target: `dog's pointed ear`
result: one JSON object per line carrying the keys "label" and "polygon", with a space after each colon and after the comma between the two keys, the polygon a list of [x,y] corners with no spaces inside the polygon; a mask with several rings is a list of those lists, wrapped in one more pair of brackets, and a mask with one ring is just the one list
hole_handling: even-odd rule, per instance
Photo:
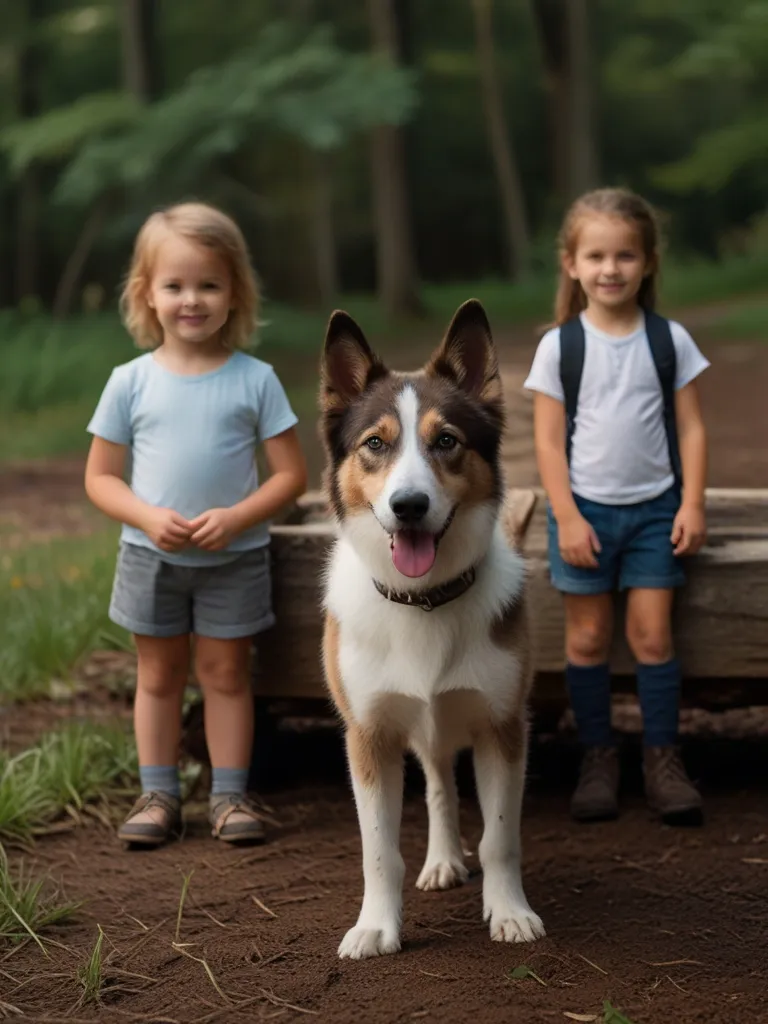
{"label": "dog's pointed ear", "polygon": [[479,299],[469,299],[458,308],[449,326],[444,339],[427,366],[427,373],[446,377],[471,396],[484,401],[498,401],[501,397],[501,386],[496,351],[486,313]]}
{"label": "dog's pointed ear", "polygon": [[354,319],[344,311],[338,309],[332,313],[327,326],[321,364],[321,406],[327,411],[343,409],[357,398],[375,378],[386,374],[386,369],[371,349],[362,330]]}

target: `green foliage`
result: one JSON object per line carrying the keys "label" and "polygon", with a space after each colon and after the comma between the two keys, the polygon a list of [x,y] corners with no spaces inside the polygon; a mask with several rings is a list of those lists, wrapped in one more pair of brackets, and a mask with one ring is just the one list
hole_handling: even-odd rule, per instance
{"label": "green foliage", "polygon": [[135,122],[139,113],[139,103],[127,93],[89,93],[66,107],[56,108],[36,118],[15,122],[0,132],[0,148],[8,154],[11,170],[19,175],[34,161],[57,161],[69,158],[86,142],[96,136],[108,135]]}
{"label": "green foliage", "polygon": [[688,45],[650,76],[667,96],[683,86],[683,96],[691,86],[713,92],[712,100],[716,121],[702,131],[685,157],[657,168],[652,179],[663,188],[684,194],[700,189],[713,193],[724,188],[733,177],[741,173],[764,170],[768,156],[768,110],[765,103],[765,93],[768,86],[768,5],[762,0],[735,0],[729,3],[711,4],[687,21],[693,36]]}
{"label": "green foliage", "polygon": [[653,179],[660,185],[672,191],[686,193],[701,188],[712,194],[723,187],[739,171],[764,164],[768,155],[768,115],[759,111],[747,115],[735,124],[710,132],[699,139],[693,152],[685,159],[657,170]]}
{"label": "green foliage", "polygon": [[[32,879],[22,865],[14,870],[9,866],[6,853],[0,844],[0,944],[18,945],[28,939],[32,939],[42,946],[39,932],[52,925],[67,919],[76,911],[78,905],[62,901],[61,894],[49,885],[46,879]],[[7,1005],[0,1003],[0,1010]]]}
{"label": "green foliage", "polygon": [[117,543],[115,529],[83,538],[62,540],[22,548],[16,553],[3,554],[0,561],[0,703],[50,692],[51,681],[66,679],[80,658],[96,648],[127,648],[129,636],[110,621],[107,614]]}
{"label": "green foliage", "polygon": [[[81,276],[114,296],[136,230],[151,208],[193,195],[220,204],[240,220],[269,292],[286,300],[316,298],[316,151],[334,154],[322,164],[330,183],[334,242],[343,290],[372,290],[377,270],[367,131],[378,123],[405,125],[409,198],[421,279],[440,282],[490,278],[502,272],[505,237],[479,79],[471,5],[465,0],[426,0],[411,6],[401,28],[408,71],[392,68],[370,53],[370,24],[365,5],[255,3],[231,6],[224,18],[212,0],[159,6],[149,53],[161,99],[137,115],[137,104],[121,90],[131,58],[114,2],[59,0],[30,22],[24,4],[12,4],[0,30],[0,189],[9,226],[0,243],[0,262],[11,270],[0,278],[0,302],[10,304],[15,297],[20,233],[27,230],[39,244],[38,302],[47,309],[93,203],[106,191],[112,203]],[[668,218],[675,252],[715,255],[729,236],[765,208],[767,189],[768,6],[761,0],[638,0],[630,5],[598,0],[590,8],[590,59],[602,184],[623,183],[648,194]],[[549,246],[566,200],[556,189],[554,124],[567,123],[567,111],[558,110],[529,3],[494,5],[494,32],[508,134],[514,145],[533,236]],[[20,118],[19,99],[29,98],[37,117]],[[38,49],[31,67],[20,58],[29,44]],[[547,269],[537,245],[536,271]]]}
{"label": "green foliage", "polygon": [[62,177],[56,194],[63,202],[88,203],[110,186],[139,186],[161,172],[180,182],[192,181],[213,161],[232,154],[265,133],[284,132],[316,150],[335,149],[353,133],[383,123],[399,124],[410,115],[416,98],[411,75],[372,56],[347,54],[335,44],[328,29],[319,27],[302,40],[287,26],[279,23],[265,30],[256,46],[241,51],[223,65],[197,70],[183,87],[149,108],[131,129],[112,139],[97,136],[80,151]]}
{"label": "green foliage", "polygon": [[92,951],[87,960],[79,966],[77,973],[77,978],[82,988],[80,1003],[85,1004],[91,1003],[96,1004],[100,1003],[102,989],[104,982],[102,946],[103,946],[104,933],[100,925],[98,925],[98,935]]}
{"label": "green foliage", "polygon": [[133,783],[138,777],[138,763],[133,739],[127,732],[116,727],[103,727],[89,723],[71,725],[59,731],[45,735],[38,744],[10,758],[0,756],[0,841],[26,842],[45,831],[66,813],[74,816],[87,805],[125,785]]}

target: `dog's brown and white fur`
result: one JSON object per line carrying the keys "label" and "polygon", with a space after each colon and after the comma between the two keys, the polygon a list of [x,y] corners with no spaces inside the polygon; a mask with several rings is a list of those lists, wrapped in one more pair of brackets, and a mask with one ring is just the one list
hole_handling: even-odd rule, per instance
{"label": "dog's brown and white fur", "polygon": [[[399,850],[404,750],[413,750],[426,775],[429,832],[427,858],[416,884],[423,890],[447,889],[467,879],[460,841],[454,759],[458,749],[471,746],[485,830],[478,850],[483,872],[483,907],[492,940],[526,942],[545,935],[542,922],[528,904],[521,880],[520,819],[526,761],[526,702],[532,675],[524,597],[525,565],[516,547],[515,525],[505,521],[499,451],[504,424],[502,389],[489,325],[480,302],[471,300],[458,309],[441,346],[421,372],[389,372],[371,350],[359,326],[345,312],[335,311],[328,325],[322,361],[321,424],[327,455],[326,483],[339,528],[325,580],[324,668],[330,691],[345,724],[348,756],[362,839],[365,895],[357,922],[338,947],[340,957],[361,958],[400,950],[404,863]],[[455,580],[474,567],[475,579],[460,596],[429,611],[401,602]]]}

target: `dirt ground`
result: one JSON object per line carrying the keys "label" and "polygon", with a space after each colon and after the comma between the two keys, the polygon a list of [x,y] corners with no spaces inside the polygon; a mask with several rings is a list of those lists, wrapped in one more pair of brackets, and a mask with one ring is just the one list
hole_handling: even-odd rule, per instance
{"label": "dirt ground", "polygon": [[[376,1024],[422,1020],[532,1023],[568,1020],[567,1012],[602,1021],[603,1000],[622,1010],[634,1024],[768,1022],[768,981],[764,970],[768,857],[768,815],[763,752],[723,749],[718,771],[712,771],[712,745],[687,751],[707,793],[707,822],[701,831],[671,830],[651,821],[642,802],[634,744],[625,748],[627,787],[622,818],[612,823],[579,827],[567,818],[567,795],[577,762],[572,748],[540,742],[533,754],[523,823],[524,882],[530,902],[544,920],[549,937],[526,947],[491,942],[482,919],[481,882],[476,853],[481,827],[466,763],[462,763],[462,834],[473,873],[463,889],[424,894],[413,886],[426,850],[426,815],[416,773],[409,774],[401,846],[407,863],[402,953],[358,963],[337,960],[336,947],[358,914],[361,891],[360,849],[355,813],[336,736],[327,734],[288,741],[281,756],[304,761],[293,786],[267,797],[279,827],[271,827],[269,844],[245,850],[228,849],[207,835],[203,805],[188,806],[188,830],[182,842],[145,854],[125,851],[99,822],[40,843],[34,858],[63,883],[67,896],[87,901],[72,923],[53,929],[49,963],[32,943],[0,962],[0,997],[31,1020],[192,1022],[317,1019]],[[93,948],[99,924],[106,934],[102,1005],[78,1006],[77,970]],[[176,941],[182,875],[192,873]],[[509,974],[524,964],[539,976],[515,980]],[[749,781],[759,772],[763,786]]]}
{"label": "dirt ground", "polygon": [[[70,899],[86,901],[71,923],[52,929],[47,960],[33,943],[0,955],[0,1016],[27,1020],[192,1022],[319,1019],[337,1022],[495,1022],[602,1021],[605,999],[636,1024],[733,1024],[768,1024],[768,976],[764,968],[768,922],[768,743],[764,735],[751,740],[687,737],[684,753],[706,796],[706,823],[700,830],[671,830],[651,821],[643,802],[636,734],[627,727],[624,746],[626,793],[618,822],[580,827],[568,820],[567,806],[578,763],[570,737],[539,735],[533,745],[523,823],[524,880],[528,898],[547,928],[547,939],[527,947],[492,943],[481,917],[481,878],[475,853],[482,829],[466,760],[461,760],[462,831],[473,875],[463,889],[424,895],[413,886],[426,850],[426,817],[419,774],[409,767],[401,837],[407,867],[402,953],[357,964],[336,959],[336,947],[358,914],[362,885],[359,835],[339,737],[334,727],[302,733],[284,729],[273,742],[273,777],[283,779],[266,794],[276,820],[266,846],[237,851],[216,843],[207,832],[203,803],[190,804],[184,840],[149,854],[125,851],[105,822],[118,819],[124,807],[106,805],[85,825],[42,841],[24,858],[26,867],[47,868]],[[768,487],[768,421],[764,414],[768,346],[701,345],[715,366],[701,381],[710,438],[710,485],[722,487]],[[95,521],[82,502],[82,459],[46,466],[19,466],[0,471],[0,523],[3,547],[18,538],[87,531]],[[95,688],[75,703],[0,710],[0,744],[29,738],[67,716],[129,715],[129,699],[99,685],[101,675],[131,668],[107,656],[83,673]],[[511,424],[506,454],[511,484],[536,483],[530,440],[530,404],[519,389],[533,349],[509,343],[504,349]],[[96,942],[98,924],[103,928],[105,965],[101,1005],[81,1005],[77,972]],[[313,423],[305,430],[314,484],[319,480],[320,457]],[[177,920],[183,876],[192,873],[180,924]],[[514,980],[509,973],[523,964],[537,975]]]}

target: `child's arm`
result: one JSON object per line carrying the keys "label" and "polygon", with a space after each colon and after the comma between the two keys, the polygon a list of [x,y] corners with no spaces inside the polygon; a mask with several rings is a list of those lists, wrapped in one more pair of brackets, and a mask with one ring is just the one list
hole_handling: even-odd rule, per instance
{"label": "child's arm", "polygon": [[705,511],[705,498],[707,455],[706,431],[703,420],[696,380],[691,382],[675,392],[675,406],[683,480],[683,492],[682,503],[675,520],[671,537],[676,555],[695,554],[702,546],[706,538]]}
{"label": "child's arm", "polygon": [[224,549],[234,536],[259,523],[269,519],[282,508],[305,491],[307,486],[307,467],[296,430],[292,427],[263,441],[266,458],[271,475],[257,490],[242,501],[229,508],[210,509],[190,522],[192,543],[206,550],[214,551]]}
{"label": "child's arm", "polygon": [[142,530],[161,550],[172,551],[178,550],[188,543],[191,530],[189,522],[172,510],[152,506],[137,498],[123,478],[127,452],[127,446],[108,441],[101,437],[93,436],[85,471],[85,490],[91,502],[110,518]]}
{"label": "child's arm", "polygon": [[566,432],[565,408],[562,402],[541,392],[536,392],[534,396],[534,433],[537,461],[542,484],[548,496],[558,527],[558,540],[561,553],[565,561],[575,566],[588,567],[597,567],[598,563],[594,553],[601,551],[600,543],[594,530],[580,513],[573,498],[565,450]]}

